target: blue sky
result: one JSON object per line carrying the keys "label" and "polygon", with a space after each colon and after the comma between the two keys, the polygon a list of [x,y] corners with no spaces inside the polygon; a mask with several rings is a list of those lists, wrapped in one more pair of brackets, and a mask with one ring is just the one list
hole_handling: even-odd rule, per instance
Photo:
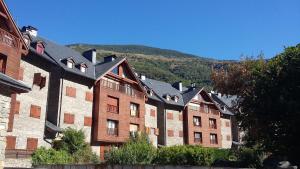
{"label": "blue sky", "polygon": [[282,51],[285,46],[295,45],[300,43],[300,0],[196,0],[83,0],[42,0],[5,0],[11,12],[19,26],[31,25],[40,29],[38,34],[61,44],[80,43],[107,44],[138,44],[177,50],[206,57],[210,57],[218,59],[239,59],[241,55],[255,56],[262,52],[269,58]]}

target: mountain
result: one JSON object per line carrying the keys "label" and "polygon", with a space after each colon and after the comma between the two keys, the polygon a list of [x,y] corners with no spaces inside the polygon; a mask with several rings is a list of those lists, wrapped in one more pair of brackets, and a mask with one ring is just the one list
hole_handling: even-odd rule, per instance
{"label": "mountain", "polygon": [[184,53],[173,50],[163,49],[139,45],[102,45],[80,44],[72,44],[67,46],[82,53],[82,52],[93,48],[97,50],[97,59],[110,55],[114,55],[123,57],[127,57],[129,62],[137,73],[143,74],[150,78],[165,81],[171,83],[182,81],[184,85],[188,86],[192,83],[196,83],[197,86],[202,87],[206,86],[206,87],[210,88],[211,84],[210,76],[211,72],[211,67],[215,64],[219,63],[220,61],[212,59]]}

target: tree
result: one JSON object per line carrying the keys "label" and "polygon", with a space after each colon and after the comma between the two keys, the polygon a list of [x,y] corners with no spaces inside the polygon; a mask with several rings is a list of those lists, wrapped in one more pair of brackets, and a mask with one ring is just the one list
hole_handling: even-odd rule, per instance
{"label": "tree", "polygon": [[266,62],[261,59],[257,60],[247,60],[235,65],[230,65],[226,68],[223,68],[213,71],[212,78],[215,88],[223,93],[234,94],[239,96],[236,106],[239,113],[238,116],[241,126],[247,132],[247,141],[248,145],[252,145],[256,144],[261,146],[264,150],[274,154],[287,157],[291,161],[300,164],[300,160],[296,158],[300,148],[300,142],[297,138],[300,133],[300,129],[298,126],[300,115],[300,43],[298,46],[285,48],[284,52]]}

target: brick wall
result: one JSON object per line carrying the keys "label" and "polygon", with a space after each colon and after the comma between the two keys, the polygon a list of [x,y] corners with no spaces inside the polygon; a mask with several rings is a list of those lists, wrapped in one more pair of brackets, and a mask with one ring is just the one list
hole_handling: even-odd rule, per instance
{"label": "brick wall", "polygon": [[[50,147],[50,145],[43,140],[45,123],[48,91],[49,72],[41,68],[27,62],[21,59],[21,67],[23,71],[20,72],[22,77],[22,82],[29,86],[32,86],[32,90],[27,93],[17,94],[16,99],[19,104],[17,104],[17,107],[14,107],[15,111],[12,131],[7,133],[10,136],[16,137],[16,142],[15,149],[27,149],[28,142],[28,138],[37,139],[37,146],[43,146]],[[41,77],[46,77],[46,82],[43,88],[37,85],[33,85],[34,77],[34,73],[41,73]]]}
{"label": "brick wall", "polygon": [[154,132],[153,134],[153,130],[157,129],[157,107],[153,105],[147,104],[145,104],[145,127],[147,127],[149,131],[147,132],[149,133],[148,135],[150,140],[155,147],[157,147],[157,136]]}
{"label": "brick wall", "polygon": [[[205,104],[195,103],[189,103],[185,110],[186,120],[185,122],[188,123],[184,126],[188,127],[184,129],[186,129],[186,143],[189,144],[200,144],[205,147],[221,147],[222,140],[221,137],[221,126],[220,115],[216,115],[211,113],[205,113],[203,108]],[[194,140],[194,132],[198,132],[202,133],[202,143],[195,143]],[[193,119],[194,116],[201,117],[201,126],[194,126]],[[211,144],[210,141],[210,134],[217,134],[217,144]],[[209,127],[209,120],[210,118],[215,119],[217,128],[216,129],[212,128]],[[198,110],[194,110],[189,107],[190,106],[196,107],[197,104],[198,106]]]}

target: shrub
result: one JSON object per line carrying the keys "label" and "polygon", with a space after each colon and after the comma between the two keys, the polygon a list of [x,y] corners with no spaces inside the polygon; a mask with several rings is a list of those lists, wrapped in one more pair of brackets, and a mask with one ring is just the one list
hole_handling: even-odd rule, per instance
{"label": "shrub", "polygon": [[72,154],[78,151],[79,150],[85,149],[88,145],[85,141],[85,136],[83,131],[70,128],[68,128],[63,131],[63,135],[61,139],[62,140],[58,140],[54,141],[53,148],[57,150],[64,150]]}
{"label": "shrub", "polygon": [[118,164],[122,165],[125,164],[129,165],[140,164],[151,164],[154,158],[156,153],[156,149],[150,144],[146,135],[145,134],[141,134],[136,137],[137,138],[132,138],[129,142],[125,143],[122,147],[118,148],[113,148],[108,152],[105,155],[106,162],[110,164]]}
{"label": "shrub", "polygon": [[47,149],[44,147],[40,147],[42,148],[38,148],[33,154],[32,157],[32,161],[33,165],[51,164],[68,164],[73,162],[72,156],[68,154],[68,152],[61,150],[58,151],[53,149]]}
{"label": "shrub", "polygon": [[240,164],[238,164],[242,167],[258,168],[262,167],[263,159],[263,152],[257,148],[240,148],[238,152],[237,153],[238,160]]}
{"label": "shrub", "polygon": [[158,150],[158,153],[156,158],[155,161],[156,164],[171,165],[195,165],[208,166],[212,164],[213,160],[213,153],[212,149],[208,148],[204,148],[200,146],[172,146],[170,147],[164,147]]}
{"label": "shrub", "polygon": [[77,131],[77,130],[71,128],[67,128],[67,129],[63,131],[63,137],[59,140],[54,141],[53,146],[53,148],[48,149],[44,148],[40,148],[36,150],[32,156],[32,160],[34,165],[50,164],[68,164],[75,163],[79,164],[86,163],[98,163],[100,162],[99,158],[96,154],[92,152],[91,147],[86,143],[85,142],[85,138],[84,134],[82,130]]}

